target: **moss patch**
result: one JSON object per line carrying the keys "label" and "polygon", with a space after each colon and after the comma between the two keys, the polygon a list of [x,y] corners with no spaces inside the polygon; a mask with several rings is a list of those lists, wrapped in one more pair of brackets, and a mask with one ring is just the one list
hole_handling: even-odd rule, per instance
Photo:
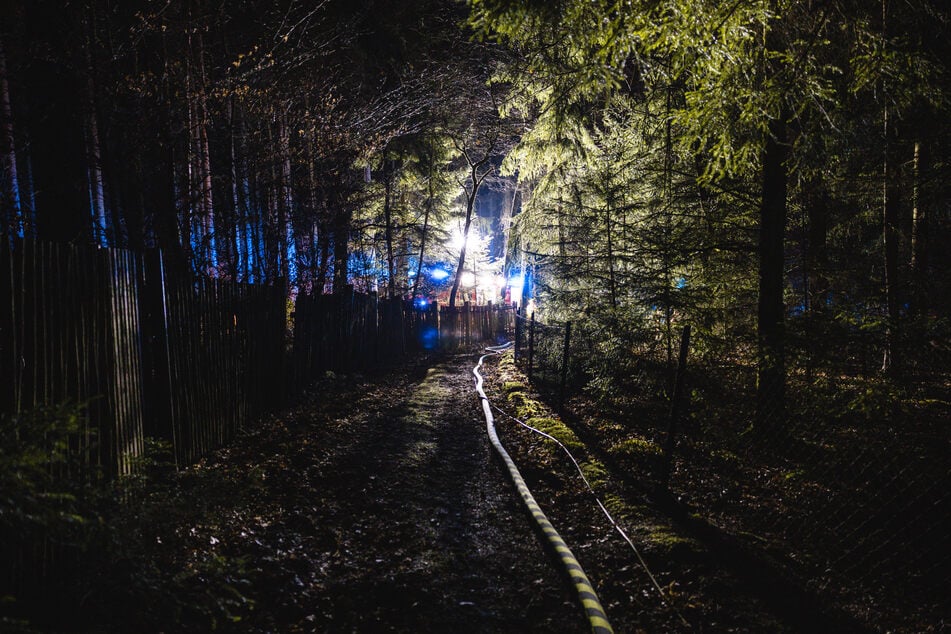
{"label": "moss patch", "polygon": [[507,381],[503,383],[502,390],[504,395],[509,396],[513,393],[518,392],[524,392],[527,388],[523,383],[516,381]]}
{"label": "moss patch", "polygon": [[607,482],[608,474],[603,464],[596,460],[590,460],[581,464],[581,470],[588,482],[593,487],[601,486]]}
{"label": "moss patch", "polygon": [[621,456],[662,456],[662,449],[658,444],[642,438],[629,438],[612,446],[609,451],[612,455]]}
{"label": "moss patch", "polygon": [[663,460],[663,451],[658,444],[642,438],[636,437],[626,439],[615,444],[609,448],[608,453],[626,469],[639,472],[643,476],[648,477],[656,473]]}
{"label": "moss patch", "polygon": [[677,533],[671,527],[657,526],[650,531],[646,537],[645,541],[649,549],[665,557],[683,560],[698,558],[704,550],[701,544],[695,540]]}
{"label": "moss patch", "polygon": [[514,415],[518,418],[523,419],[530,418],[542,413],[544,409],[541,403],[529,398],[522,392],[513,392],[506,397],[507,402],[515,407]]}
{"label": "moss patch", "polygon": [[541,416],[534,416],[525,421],[525,423],[549,435],[557,440],[570,450],[584,450],[584,446],[573,432],[559,420],[553,418]]}

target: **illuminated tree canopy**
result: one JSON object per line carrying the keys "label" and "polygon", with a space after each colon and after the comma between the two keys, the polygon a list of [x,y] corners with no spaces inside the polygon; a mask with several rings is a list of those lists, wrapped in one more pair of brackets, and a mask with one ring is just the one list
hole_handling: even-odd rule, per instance
{"label": "illuminated tree canopy", "polygon": [[[568,0],[377,2],[142,1],[90,0],[74,3],[12,1],[0,29],[0,143],[4,234],[134,248],[161,247],[198,275],[258,282],[287,281],[292,292],[330,292],[350,287],[394,297],[441,295],[447,301],[502,299],[506,284],[464,284],[465,271],[530,280],[518,302],[534,298],[553,318],[578,312],[634,345],[658,345],[669,360],[675,324],[691,320],[701,326],[697,343],[713,351],[741,331],[757,361],[761,400],[781,401],[790,317],[866,313],[896,342],[904,318],[940,313],[947,307],[944,251],[935,247],[947,236],[948,54],[948,14],[941,3],[762,0],[757,2]],[[472,231],[481,255],[452,244],[453,233]],[[898,349],[888,344],[882,368],[899,367]],[[449,271],[448,279],[433,280],[432,271]]]}

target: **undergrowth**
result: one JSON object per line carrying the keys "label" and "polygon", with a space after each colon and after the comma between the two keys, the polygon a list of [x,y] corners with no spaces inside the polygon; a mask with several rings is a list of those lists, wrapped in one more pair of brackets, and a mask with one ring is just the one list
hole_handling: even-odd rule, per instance
{"label": "undergrowth", "polygon": [[253,607],[242,591],[250,583],[247,563],[242,559],[195,551],[195,560],[184,566],[171,566],[161,557],[155,535],[160,527],[168,527],[184,519],[182,510],[196,506],[182,486],[185,475],[176,471],[169,443],[147,439],[145,453],[136,459],[133,474],[109,480],[98,462],[99,440],[82,404],[65,403],[55,407],[41,407],[13,416],[0,416],[0,551],[3,563],[0,580],[0,631],[27,632],[52,631],[123,631],[131,622],[146,630],[209,631],[240,620],[242,613]]}
{"label": "undergrowth", "polygon": [[[498,379],[504,400],[513,416],[556,439],[574,455],[585,477],[616,521],[621,521],[634,527],[643,545],[649,550],[668,554],[699,548],[697,543],[681,535],[669,524],[654,516],[641,504],[632,503],[617,493],[618,483],[605,463],[592,456],[589,449],[573,430],[542,401],[536,397],[524,375],[515,364],[513,355],[509,353],[500,357]],[[607,453],[620,464],[646,476],[653,476],[663,456],[661,446],[632,432],[607,448]],[[540,443],[545,452],[537,457],[544,465],[552,465],[565,459],[561,450],[553,440],[543,438]]]}

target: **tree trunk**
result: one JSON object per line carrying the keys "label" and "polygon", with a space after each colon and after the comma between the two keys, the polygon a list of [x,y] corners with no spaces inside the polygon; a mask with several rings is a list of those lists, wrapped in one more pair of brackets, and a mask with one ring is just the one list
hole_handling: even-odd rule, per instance
{"label": "tree trunk", "polygon": [[181,201],[178,183],[178,175],[175,163],[175,140],[170,121],[167,116],[170,112],[170,107],[167,103],[163,113],[163,119],[161,128],[162,140],[160,152],[164,186],[162,190],[163,194],[156,211],[155,230],[158,246],[171,256],[177,266],[181,266],[187,260],[181,240],[181,236],[178,224],[178,211]]}
{"label": "tree trunk", "polygon": [[895,341],[899,317],[898,281],[899,251],[898,245],[899,229],[899,194],[897,161],[893,160],[894,143],[891,143],[887,109],[883,118],[885,145],[882,176],[882,217],[884,268],[884,289],[886,309],[885,339],[881,371],[886,375],[893,376],[897,374],[899,362],[899,351]]}
{"label": "tree trunk", "polygon": [[[883,78],[880,88],[882,96],[886,100],[883,108],[882,127],[883,156],[882,161],[882,218],[884,285],[886,309],[885,337],[881,372],[888,376],[896,376],[899,362],[896,340],[896,331],[898,324],[898,221],[898,158],[891,155],[895,152],[895,130],[890,120],[887,100],[889,87]],[[888,5],[886,0],[881,0],[881,42],[883,50],[887,50]]]}
{"label": "tree trunk", "polygon": [[328,219],[328,205],[323,191],[318,189],[316,167],[313,151],[313,141],[310,142],[310,150],[309,171],[314,200],[314,210],[316,222],[316,239],[317,247],[316,264],[312,292],[318,294],[324,293],[329,269],[330,251],[330,229]]}
{"label": "tree trunk", "polygon": [[612,217],[613,197],[609,189],[605,213],[606,232],[607,242],[607,253],[609,292],[610,305],[612,310],[612,316],[616,316],[617,307],[618,307],[614,253],[614,242]]}
{"label": "tree trunk", "polygon": [[[474,194],[467,197],[467,204],[465,220],[462,238],[462,244],[457,262],[456,271],[450,293],[449,302],[449,307],[455,307],[455,303],[464,270],[467,246],[467,240],[471,224],[471,219],[474,200]],[[473,193],[477,188],[473,187]]]}
{"label": "tree trunk", "polygon": [[[264,212],[266,208],[266,200],[263,193],[259,168],[255,166],[253,173],[249,164],[247,176],[249,182],[248,203],[250,246],[249,256],[251,260],[249,268],[255,282],[267,281],[267,247],[264,226]],[[246,148],[243,155],[248,156]]]}
{"label": "tree trunk", "polygon": [[[327,223],[324,221],[319,224],[317,237],[318,249],[318,265],[314,285],[314,292],[323,294],[326,286],[330,263],[330,231]],[[326,215],[326,208],[324,212]]]}
{"label": "tree trunk", "polygon": [[173,90],[170,84],[169,56],[166,34],[161,34],[161,52],[164,65],[160,91],[163,106],[159,111],[160,121],[160,161],[162,168],[164,185],[161,190],[163,194],[157,205],[155,225],[155,231],[158,245],[178,267],[183,267],[189,262],[179,222],[179,214],[183,208],[183,196],[180,184],[180,177],[175,160],[177,143],[174,121],[178,118],[173,105]]}
{"label": "tree trunk", "polygon": [[525,249],[522,253],[522,258],[521,269],[523,273],[523,279],[522,292],[519,301],[519,308],[523,315],[527,314],[525,311],[533,295],[533,289],[535,273],[534,270],[534,265],[527,255],[527,249],[531,248],[531,244],[527,244]]}
{"label": "tree trunk", "polygon": [[230,272],[234,280],[247,281],[247,272],[248,254],[246,234],[247,226],[247,215],[244,211],[246,207],[238,165],[235,136],[238,132],[237,127],[234,101],[233,97],[229,102],[228,114],[229,123],[230,178],[232,205],[232,230],[229,237],[232,241],[232,250],[234,257]]}
{"label": "tree trunk", "polygon": [[382,171],[384,184],[384,232],[388,277],[386,298],[394,298],[396,294],[395,279],[395,268],[393,244],[392,205],[393,167],[391,163],[384,154]]}
{"label": "tree trunk", "polygon": [[432,170],[430,170],[428,184],[428,193],[424,215],[424,220],[421,234],[418,261],[411,294],[411,298],[415,299],[418,291],[419,284],[422,274],[422,269],[429,228],[429,224],[435,198],[434,185]]}
{"label": "tree trunk", "polygon": [[145,220],[147,211],[145,181],[146,183],[146,161],[139,152],[130,160],[134,166],[129,172],[125,179],[125,186],[123,190],[126,194],[127,204],[122,208],[126,224],[126,239],[130,249],[138,252],[143,250],[147,243]]}
{"label": "tree trunk", "polygon": [[760,429],[774,428],[782,423],[785,412],[785,362],[784,339],[784,234],[787,210],[786,123],[782,114],[778,119],[771,121],[763,155],[763,183],[760,213],[759,254],[758,341],[757,424]]}
{"label": "tree trunk", "polygon": [[204,61],[203,39],[199,35],[198,42],[199,67],[201,84],[199,88],[198,105],[198,152],[200,159],[199,165],[201,206],[202,242],[207,275],[217,276],[218,256],[216,241],[210,148],[208,133],[207,82]]}
{"label": "tree trunk", "polygon": [[0,218],[3,224],[1,233],[7,233],[11,236],[23,236],[22,212],[17,167],[13,119],[5,56],[2,39],[0,39],[0,175],[3,194],[3,212]]}
{"label": "tree trunk", "polygon": [[342,181],[344,175],[336,174],[335,177],[333,201],[334,205],[332,227],[334,263],[333,286],[333,294],[346,292],[348,285],[349,244],[352,221],[352,212],[344,199],[343,190],[345,185]]}
{"label": "tree trunk", "polygon": [[336,215],[336,219],[334,231],[334,243],[333,247],[334,261],[333,292],[337,294],[345,291],[348,284],[349,234],[350,227],[349,214],[339,211]]}
{"label": "tree trunk", "polygon": [[244,264],[245,281],[260,281],[262,276],[261,265],[262,258],[260,220],[260,212],[261,208],[257,185],[249,158],[246,121],[239,119],[238,155],[241,169],[240,186],[244,202],[241,221],[243,225],[246,244],[245,249],[246,260]]}
{"label": "tree trunk", "polygon": [[[566,213],[561,203],[557,203],[556,214],[558,238],[558,254],[561,266],[566,272],[569,268],[567,243],[568,239],[568,231],[566,227]],[[561,293],[567,292],[568,287],[568,275],[562,275],[559,280]]]}
{"label": "tree trunk", "polygon": [[[466,191],[466,222],[462,232],[462,246],[459,250],[459,259],[456,263],[456,276],[452,282],[452,289],[449,293],[449,305],[454,307],[456,303],[456,296],[459,291],[459,285],[466,262],[466,246],[469,240],[469,228],[472,224],[472,213],[475,208],[475,200],[482,183],[492,170],[488,169],[480,175],[478,169],[488,162],[489,158],[488,152],[483,159],[474,163],[469,160],[469,176],[472,180],[472,188]],[[470,158],[467,153],[466,159]]]}
{"label": "tree trunk", "polygon": [[282,115],[278,120],[279,155],[281,160],[280,183],[280,199],[278,207],[278,230],[280,234],[280,261],[284,262],[279,274],[290,282],[296,282],[297,257],[295,237],[293,227],[293,192],[291,178],[292,169],[291,164],[289,131]]}
{"label": "tree trunk", "polygon": [[199,146],[196,133],[197,119],[192,74],[191,58],[193,54],[192,34],[189,30],[185,55],[184,98],[187,120],[184,160],[183,184],[180,188],[182,216],[180,221],[182,242],[186,247],[186,255],[189,260],[189,265],[196,274],[204,271],[203,252],[199,233],[196,227],[196,219],[199,209],[199,187],[197,181],[199,170]]}
{"label": "tree trunk", "polygon": [[456,298],[464,269],[466,254],[467,243],[476,197],[481,184],[491,171],[489,170],[480,175],[478,172],[479,168],[488,160],[488,156],[482,160],[476,163],[470,163],[470,176],[472,183],[471,189],[467,191],[466,211],[462,245],[457,263],[456,271],[453,284],[450,293],[449,306],[454,307]]}
{"label": "tree trunk", "polygon": [[808,293],[807,298],[807,309],[811,312],[824,312],[827,302],[828,282],[825,276],[825,271],[828,260],[827,247],[827,238],[829,222],[829,198],[821,183],[821,179],[817,178],[810,188],[811,193],[806,202],[808,206],[807,246],[806,251]]}
{"label": "tree trunk", "polygon": [[23,219],[23,225],[24,235],[28,237],[37,237],[36,194],[33,171],[32,144],[27,130],[24,130],[22,146],[25,149],[18,154],[25,168],[25,173],[23,177],[24,185],[20,188],[20,206]]}
{"label": "tree trunk", "polygon": [[266,240],[267,256],[267,275],[269,280],[273,281],[283,276],[283,264],[286,236],[282,229],[284,223],[281,186],[279,172],[279,149],[275,134],[273,122],[269,123],[265,122],[267,128],[269,160],[268,165],[270,179],[267,185],[267,216],[263,224],[263,232]]}
{"label": "tree trunk", "polygon": [[91,27],[84,20],[84,28],[88,30],[84,41],[85,67],[85,94],[84,113],[85,117],[87,181],[92,223],[92,234],[94,243],[100,246],[108,246],[109,242],[102,164],[101,148],[96,103],[96,89],[94,79],[94,66],[92,56],[92,39],[88,32]]}
{"label": "tree trunk", "polygon": [[663,199],[664,240],[663,249],[663,263],[665,283],[664,297],[665,309],[665,335],[667,368],[670,375],[671,395],[674,387],[676,370],[673,357],[673,329],[672,320],[673,316],[672,285],[676,283],[673,277],[671,262],[671,246],[673,226],[673,198],[672,183],[673,153],[671,111],[672,86],[668,84],[665,97],[665,129],[663,175],[664,194]]}
{"label": "tree trunk", "polygon": [[914,143],[912,170],[912,212],[910,268],[911,282],[911,294],[909,312],[911,316],[919,315],[922,311],[924,282],[923,276],[926,269],[926,260],[927,254],[925,246],[926,224],[926,216],[921,203],[921,167],[924,160],[921,141],[917,139]]}
{"label": "tree trunk", "polygon": [[306,197],[308,209],[309,229],[307,233],[308,243],[306,247],[306,257],[301,261],[306,261],[306,273],[299,270],[299,278],[305,278],[301,282],[302,290],[306,289],[307,293],[314,293],[318,262],[316,252],[319,230],[319,211],[316,171],[313,155],[313,149],[314,142],[312,134],[308,133],[305,146],[307,153],[307,193]]}

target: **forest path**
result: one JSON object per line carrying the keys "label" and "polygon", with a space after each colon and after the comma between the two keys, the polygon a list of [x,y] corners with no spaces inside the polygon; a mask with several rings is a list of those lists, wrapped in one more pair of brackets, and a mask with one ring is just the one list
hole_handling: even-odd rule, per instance
{"label": "forest path", "polygon": [[352,403],[352,409],[325,432],[334,438],[334,449],[307,476],[328,513],[324,521],[333,529],[337,549],[323,555],[318,629],[450,632],[584,631],[586,625],[563,582],[551,564],[490,447],[472,384],[473,355],[458,355],[406,374],[398,372],[382,394],[368,393]]}
{"label": "forest path", "polygon": [[[111,564],[86,596],[88,631],[197,632],[356,632],[549,633],[590,632],[590,627],[565,575],[548,552],[489,441],[472,373],[477,353],[422,358],[371,373],[325,374],[292,406],[245,431],[235,442],[171,478],[145,479],[145,488],[132,496],[116,524]],[[756,589],[732,576],[716,555],[639,500],[642,494],[605,473],[603,494],[630,507],[626,528],[641,547],[667,597],[660,599],[630,549],[604,519],[563,455],[546,450],[539,437],[505,419],[496,428],[541,506],[588,573],[616,631],[797,632],[754,597]],[[488,397],[507,407],[500,391],[504,374],[493,360],[485,369]],[[683,626],[682,614],[694,625]]]}
{"label": "forest path", "polygon": [[489,443],[471,372],[477,354],[437,357],[369,374],[328,375],[310,388],[294,407],[269,419],[182,474],[162,504],[133,508],[129,532],[147,552],[129,557],[153,561],[160,578],[153,581],[139,573],[103,599],[111,621],[143,623],[147,631],[328,632],[585,632],[590,627],[567,582],[551,561]]}
{"label": "forest path", "polygon": [[[85,597],[89,632],[441,632],[462,633],[590,632],[590,626],[565,575],[548,552],[489,441],[472,374],[478,353],[418,358],[404,365],[365,373],[327,374],[305,391],[295,404],[247,429],[231,444],[170,478],[145,479],[145,488],[131,497],[114,530],[111,563]],[[661,600],[633,553],[602,516],[563,455],[545,450],[542,439],[505,419],[496,428],[539,503],[588,573],[617,632],[787,632],[820,630],[796,627],[755,598],[757,589],[731,575],[719,557],[639,500],[643,495],[605,474],[605,495],[631,503],[626,526],[641,546],[666,595]],[[484,369],[489,397],[508,407],[500,393],[502,374],[494,360]]]}

